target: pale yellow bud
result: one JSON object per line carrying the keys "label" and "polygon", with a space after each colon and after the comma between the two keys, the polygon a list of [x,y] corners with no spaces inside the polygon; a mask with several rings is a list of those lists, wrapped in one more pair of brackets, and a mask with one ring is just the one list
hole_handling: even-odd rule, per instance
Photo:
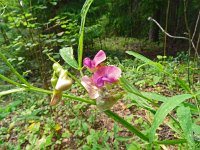
{"label": "pale yellow bud", "polygon": [[73,80],[72,82],[72,79],[68,77],[67,72],[68,71],[61,70],[61,72],[58,80],[56,85],[55,89],[59,91],[64,91],[70,88],[72,84]]}

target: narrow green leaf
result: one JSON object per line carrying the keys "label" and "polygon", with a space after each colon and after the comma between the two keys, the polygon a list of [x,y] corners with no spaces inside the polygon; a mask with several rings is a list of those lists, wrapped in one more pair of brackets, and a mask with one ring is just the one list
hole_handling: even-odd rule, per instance
{"label": "narrow green leaf", "polygon": [[0,92],[0,96],[1,96],[13,93],[17,92],[21,92],[27,90],[24,88],[17,88],[19,89],[14,89]]}
{"label": "narrow green leaf", "polygon": [[189,87],[185,81],[180,79],[181,78],[176,78],[176,82],[186,91],[190,93],[191,93],[191,91]]}
{"label": "narrow green leaf", "polygon": [[131,51],[126,51],[126,53],[135,57],[145,62],[146,63],[153,62],[153,61],[138,53]]}
{"label": "narrow green leaf", "polygon": [[174,145],[179,144],[186,143],[186,140],[184,139],[177,139],[173,140],[166,140],[160,141],[156,141],[153,143],[159,144],[170,145]]}
{"label": "narrow green leaf", "polygon": [[73,50],[72,47],[65,47],[61,49],[60,50],[60,54],[61,56],[67,64],[68,64],[72,67],[76,69],[78,69],[78,65],[76,60],[75,59],[73,54]]}
{"label": "narrow green leaf", "polygon": [[[150,99],[162,102],[167,102],[165,101],[169,100],[169,98],[162,95],[156,93],[146,92],[141,92],[143,96],[144,95],[146,97],[150,98]],[[194,112],[198,112],[197,106],[196,106],[192,104],[187,102],[183,102],[183,103],[185,106],[189,106],[191,110],[196,111]]]}
{"label": "narrow green leaf", "polygon": [[194,139],[192,133],[192,124],[193,126],[190,109],[189,107],[180,106],[177,110],[177,115],[179,122],[184,134],[184,136],[189,144],[191,148],[195,145]]}
{"label": "narrow green leaf", "polygon": [[120,82],[123,88],[128,91],[128,95],[131,99],[136,101],[138,104],[146,109],[152,111],[150,112],[154,112],[154,109],[152,109],[148,102],[155,103],[150,99],[141,94],[139,90],[128,82],[125,78],[121,77],[120,80]]}
{"label": "narrow green leaf", "polygon": [[149,98],[157,101],[166,102],[168,99],[169,98],[162,95],[156,93],[148,92],[141,92],[143,95]]}
{"label": "narrow green leaf", "polygon": [[121,77],[120,80],[120,82],[122,86],[125,90],[138,96],[147,100],[148,101],[152,102],[151,99],[148,98],[141,94],[141,93],[135,86],[130,84],[125,78]]}
{"label": "narrow green leaf", "polygon": [[126,51],[126,53],[135,57],[136,57],[136,58],[141,60],[147,64],[151,65],[155,67],[161,71],[162,73],[164,66],[159,63],[153,61],[138,53],[131,51]]}
{"label": "narrow green leaf", "polygon": [[191,98],[193,96],[189,94],[183,94],[181,95],[177,95],[170,98],[169,99],[169,100],[162,104],[160,108],[157,111],[154,117],[154,119],[151,127],[149,131],[149,138],[150,142],[153,142],[155,134],[156,134],[156,130],[164,120],[168,113],[170,112],[176,107],[187,99]]}
{"label": "narrow green leaf", "polygon": [[79,69],[81,69],[82,65],[83,48],[84,33],[84,29],[86,17],[88,11],[91,4],[92,4],[93,0],[86,0],[82,8],[81,13],[81,26],[79,32],[79,38],[78,53],[78,59]]}

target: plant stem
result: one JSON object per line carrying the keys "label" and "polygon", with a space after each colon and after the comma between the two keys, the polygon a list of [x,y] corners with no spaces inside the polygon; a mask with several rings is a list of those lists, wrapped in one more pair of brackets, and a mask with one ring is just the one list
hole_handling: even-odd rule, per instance
{"label": "plant stem", "polygon": [[6,95],[18,92],[22,92],[28,90],[25,88],[16,88],[18,89],[13,89],[5,91],[0,92],[0,96]]}
{"label": "plant stem", "polygon": [[0,73],[0,78],[3,80],[16,86],[20,86],[22,85],[18,83],[12,80],[11,80],[3,75],[1,74]]}
{"label": "plant stem", "polygon": [[138,136],[139,137],[143,140],[145,141],[149,141],[148,137],[141,132],[129,123],[122,118],[118,116],[118,115],[113,112],[109,110],[106,110],[105,113],[106,115],[113,119],[117,122],[121,124],[131,132]]}
{"label": "plant stem", "polygon": [[0,52],[0,57],[6,64],[10,69],[18,78],[20,81],[28,86],[33,86],[23,78],[15,69],[3,54]]}

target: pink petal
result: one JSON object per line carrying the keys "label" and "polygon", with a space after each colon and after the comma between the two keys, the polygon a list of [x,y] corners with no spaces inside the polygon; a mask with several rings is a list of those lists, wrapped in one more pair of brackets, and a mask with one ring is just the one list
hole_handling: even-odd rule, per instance
{"label": "pink petal", "polygon": [[95,64],[94,63],[90,58],[86,57],[83,61],[83,65],[86,67],[90,68],[94,68]]}
{"label": "pink petal", "polygon": [[113,80],[114,83],[116,81],[120,78],[121,74],[121,69],[117,67],[113,66],[107,66],[107,78],[110,78],[108,79]]}
{"label": "pink petal", "polygon": [[99,97],[99,89],[92,83],[92,79],[87,76],[83,76],[81,82],[82,85],[84,86],[88,93],[90,98],[93,99],[95,99]]}
{"label": "pink petal", "polygon": [[95,56],[93,60],[95,65],[95,67],[106,59],[106,55],[104,51],[102,50],[100,50]]}
{"label": "pink petal", "polygon": [[117,68],[119,67],[111,66],[105,66],[100,68],[94,73],[94,74],[92,78],[93,82],[97,87],[101,87],[105,85],[104,84],[108,82],[108,83],[112,83],[117,81],[120,78],[121,74],[121,69]]}
{"label": "pink petal", "polygon": [[83,65],[86,67],[91,68],[89,69],[94,69],[96,67],[102,62],[106,59],[106,55],[104,51],[102,50],[100,50],[95,56],[93,60],[89,59],[91,58],[86,57],[83,61]]}

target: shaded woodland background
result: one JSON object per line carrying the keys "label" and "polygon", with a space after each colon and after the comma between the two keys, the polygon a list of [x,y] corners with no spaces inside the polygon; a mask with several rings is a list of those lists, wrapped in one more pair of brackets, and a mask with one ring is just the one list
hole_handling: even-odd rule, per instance
{"label": "shaded woodland background", "polygon": [[[85,54],[89,52],[92,56],[97,50],[102,49],[108,51],[107,53],[118,57],[123,56],[125,50],[131,50],[140,52],[150,58],[155,58],[157,54],[164,55],[175,55],[177,52],[188,51],[188,41],[169,38],[164,35],[154,23],[147,20],[149,16],[157,20],[166,31],[172,35],[185,36],[191,36],[194,30],[200,7],[199,0],[111,0],[95,0],[91,7],[87,16],[85,32]],[[29,78],[36,75],[41,76],[45,87],[48,88],[48,78],[51,65],[46,54],[52,55],[55,59],[59,59],[59,49],[65,46],[73,46],[76,51],[77,47],[77,42],[80,23],[80,13],[84,0],[11,0],[1,0],[1,9],[2,13],[0,23],[0,29],[1,33],[0,38],[1,49],[6,53],[10,60],[15,64],[19,71]],[[199,25],[194,38],[196,45],[200,42]],[[191,50],[188,55],[193,54],[195,50]],[[7,70],[0,70],[5,72]]]}

